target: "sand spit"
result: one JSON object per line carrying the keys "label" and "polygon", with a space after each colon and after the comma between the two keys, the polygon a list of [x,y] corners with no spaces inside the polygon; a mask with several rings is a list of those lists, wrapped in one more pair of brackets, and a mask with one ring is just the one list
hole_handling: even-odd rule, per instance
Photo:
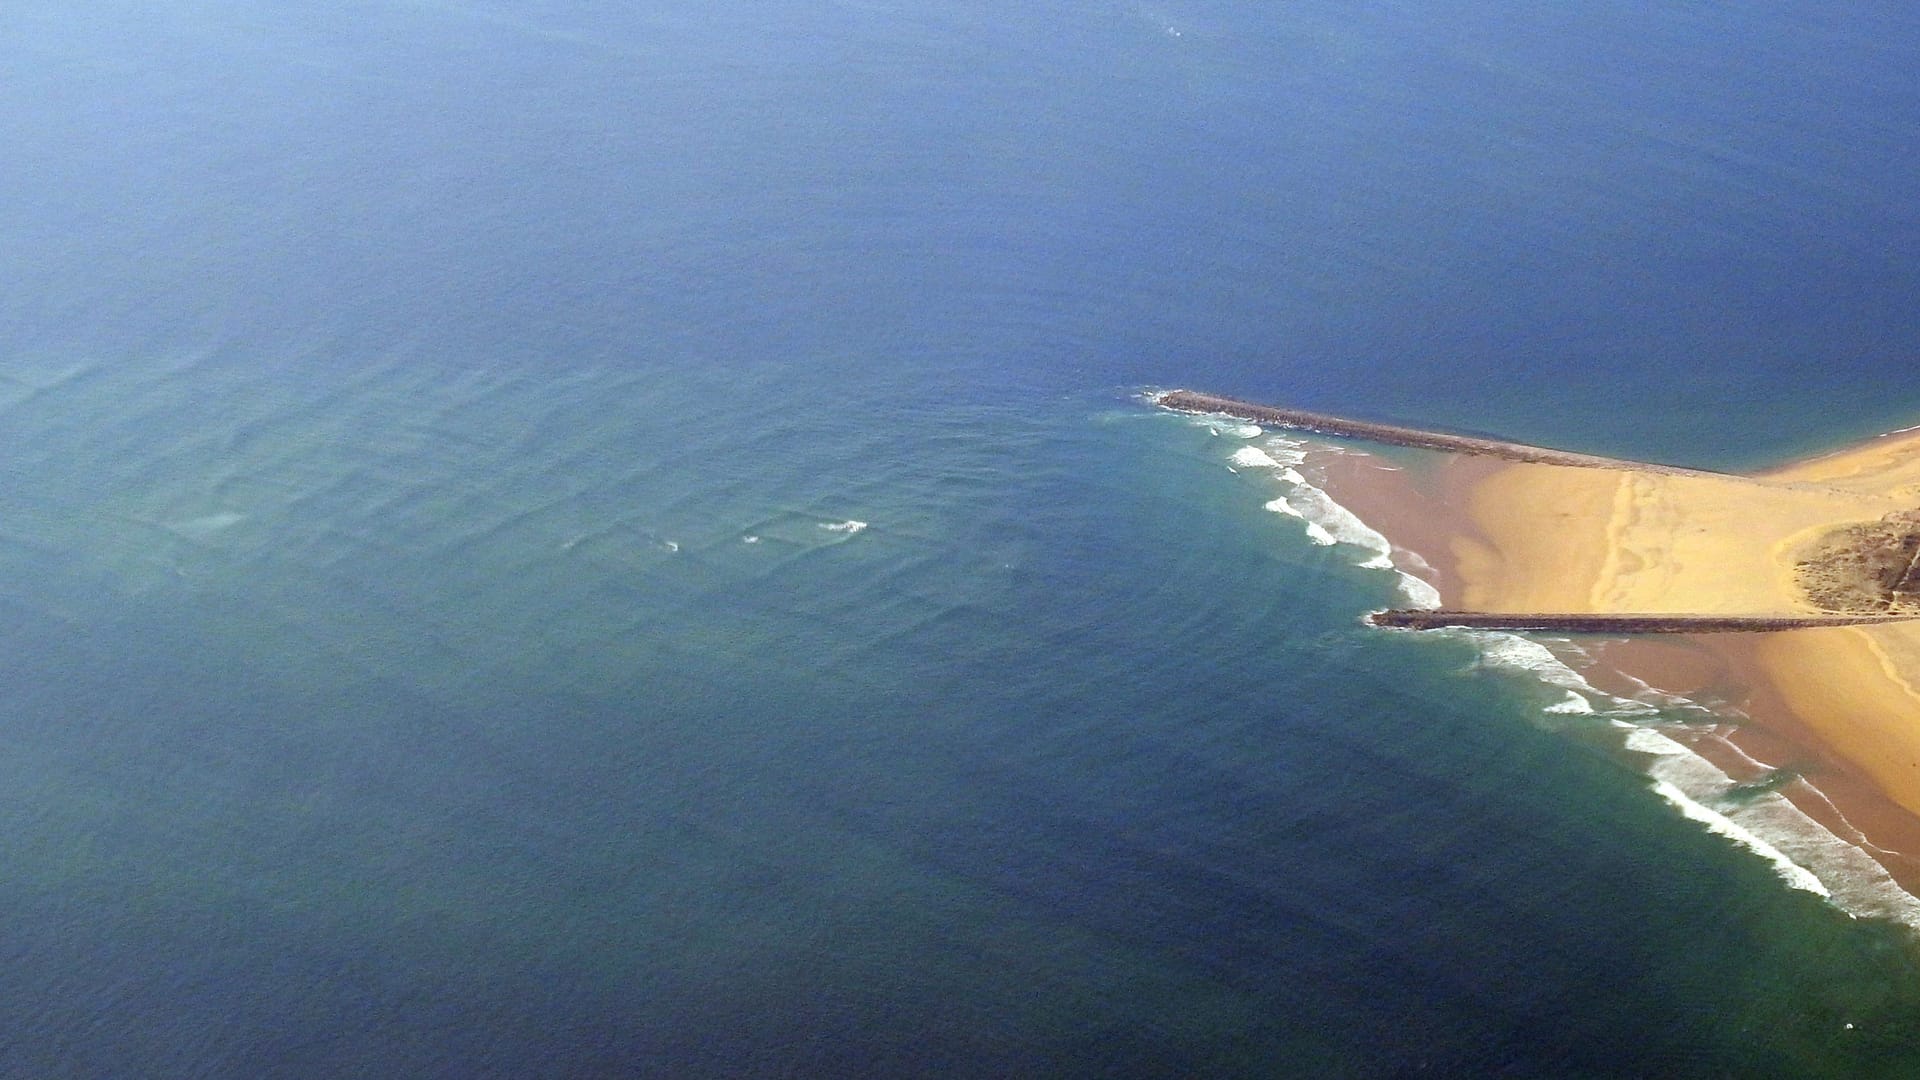
{"label": "sand spit", "polygon": [[1796,778],[1779,793],[1885,868],[1910,893],[1920,893],[1920,620],[1920,514],[1920,430],[1904,431],[1748,476],[1636,462],[1269,407],[1185,390],[1154,399],[1175,411],[1219,413],[1257,423],[1434,451],[1429,463],[1390,473],[1357,465],[1329,471],[1328,490],[1394,543],[1423,557],[1440,592],[1441,610],[1375,615],[1377,624],[1414,627],[1469,626],[1607,636],[1619,643],[1669,641],[1684,649],[1678,653],[1642,648],[1599,649],[1627,683],[1682,694],[1690,687],[1666,686],[1674,655],[1697,656],[1691,667],[1719,672],[1705,697],[1723,716],[1714,737],[1688,746],[1745,775],[1788,766]]}

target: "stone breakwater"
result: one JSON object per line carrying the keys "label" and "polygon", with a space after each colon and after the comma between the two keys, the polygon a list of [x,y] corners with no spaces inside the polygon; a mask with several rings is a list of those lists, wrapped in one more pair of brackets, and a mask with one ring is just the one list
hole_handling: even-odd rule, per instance
{"label": "stone breakwater", "polygon": [[1509,613],[1427,609],[1395,609],[1371,613],[1365,620],[1373,626],[1415,629],[1462,628],[1519,631],[1545,631],[1610,634],[1763,632],[1912,621],[1920,615],[1747,615],[1639,613]]}
{"label": "stone breakwater", "polygon": [[1581,468],[1623,470],[1674,475],[1702,475],[1739,480],[1729,474],[1643,462],[1633,462],[1494,439],[1423,430],[1294,409],[1279,408],[1190,390],[1173,390],[1157,394],[1152,400],[1160,407],[1179,412],[1224,415],[1260,424],[1456,454]]}

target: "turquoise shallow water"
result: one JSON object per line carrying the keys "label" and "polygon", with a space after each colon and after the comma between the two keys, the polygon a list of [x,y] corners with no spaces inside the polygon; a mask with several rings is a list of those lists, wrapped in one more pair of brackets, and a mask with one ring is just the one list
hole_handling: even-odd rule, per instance
{"label": "turquoise shallow water", "polygon": [[16,75],[0,181],[0,684],[4,1070],[21,1075],[910,1075],[1853,1074],[1910,1068],[1920,986],[1908,936],[1785,887],[1766,862],[1685,820],[1583,728],[1542,724],[1558,691],[1479,666],[1469,644],[1366,632],[1356,617],[1393,597],[1394,579],[1267,509],[1272,480],[1226,469],[1232,441],[1138,401],[1143,386],[1170,383],[1707,465],[1747,464],[1920,417],[1909,369],[1913,19],[1900,11],[1671,12],[1633,3],[1517,22],[1497,8],[1245,11],[1222,5],[897,6],[368,4],[352,11],[210,2],[166,9],[21,5],[0,16],[0,55]]}

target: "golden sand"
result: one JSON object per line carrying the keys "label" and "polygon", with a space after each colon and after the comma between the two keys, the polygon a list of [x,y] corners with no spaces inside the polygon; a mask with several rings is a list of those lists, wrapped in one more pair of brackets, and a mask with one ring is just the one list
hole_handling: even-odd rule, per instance
{"label": "golden sand", "polygon": [[[1818,611],[1796,577],[1796,561],[1817,539],[1849,524],[1878,522],[1888,514],[1920,509],[1920,433],[1910,431],[1747,478],[1523,463],[1500,467],[1471,488],[1468,509],[1477,534],[1452,540],[1462,607],[1489,611],[1628,612],[1779,614]],[[1920,622],[1878,626],[1806,630],[1768,635],[1755,652],[1777,694],[1824,743],[1867,775],[1897,804],[1920,816]]]}

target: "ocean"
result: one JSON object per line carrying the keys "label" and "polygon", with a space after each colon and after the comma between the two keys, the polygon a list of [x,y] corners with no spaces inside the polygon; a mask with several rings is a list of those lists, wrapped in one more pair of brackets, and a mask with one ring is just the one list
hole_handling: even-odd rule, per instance
{"label": "ocean", "polygon": [[1912,927],[1855,915],[1786,880],[1770,860],[1683,815],[1551,681],[1489,661],[1476,640],[1374,632],[1359,617],[1399,596],[1397,575],[1270,506],[1285,483],[1233,456],[1260,441],[1144,402],[1166,385],[1698,467],[1749,468],[1918,421],[1920,11],[1889,3],[1462,5],[1093,1],[646,4],[408,0],[60,4],[20,0],[0,13],[0,642],[0,1074],[16,1076],[861,1076],[1912,1075],[1920,1066],[1920,960]]}

